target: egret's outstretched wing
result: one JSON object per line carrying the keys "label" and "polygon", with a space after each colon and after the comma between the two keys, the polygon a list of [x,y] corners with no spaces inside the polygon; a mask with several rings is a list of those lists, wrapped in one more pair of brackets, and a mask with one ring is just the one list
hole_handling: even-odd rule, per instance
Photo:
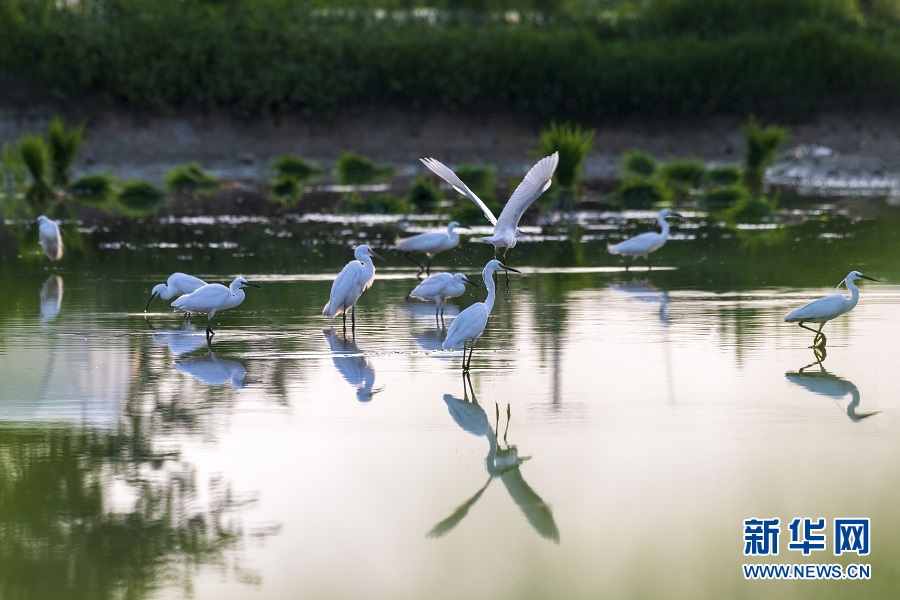
{"label": "egret's outstretched wing", "polygon": [[505,205],[498,219],[496,224],[501,227],[515,228],[527,208],[545,191],[550,187],[552,177],[558,164],[559,156],[558,151],[540,160],[531,168]]}
{"label": "egret's outstretched wing", "polygon": [[453,529],[468,514],[469,510],[481,496],[493,479],[489,478],[485,484],[471,497],[459,506],[446,518],[434,526],[426,535],[428,538],[438,538],[443,536]]}
{"label": "egret's outstretched wing", "polygon": [[479,197],[472,192],[452,170],[439,161],[433,158],[421,158],[421,162],[433,172],[439,176],[452,186],[458,192],[466,196],[478,205],[492,225],[496,225],[498,220],[491,211]]}
{"label": "egret's outstretched wing", "polygon": [[817,299],[789,313],[784,319],[786,322],[794,322],[811,321],[817,319],[831,319],[845,312],[846,307],[850,303],[844,295],[836,294]]}
{"label": "egret's outstretched wing", "polygon": [[559,531],[550,508],[544,501],[525,481],[518,468],[503,471],[501,478],[510,495],[534,529],[543,537],[554,542],[559,543]]}

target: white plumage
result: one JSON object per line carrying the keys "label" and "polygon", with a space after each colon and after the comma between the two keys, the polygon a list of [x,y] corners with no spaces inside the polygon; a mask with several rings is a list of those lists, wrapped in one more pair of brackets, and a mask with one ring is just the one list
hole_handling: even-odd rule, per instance
{"label": "white plumage", "polygon": [[58,222],[42,215],[37,218],[39,226],[39,240],[43,252],[50,260],[57,261],[61,259],[63,255],[63,244],[59,227]]}
{"label": "white plumage", "polygon": [[[483,278],[487,291],[487,296],[484,302],[478,302],[473,304],[460,313],[449,326],[446,338],[442,345],[443,350],[454,348],[461,343],[463,344],[463,370],[468,372],[475,345],[485,329],[495,301],[495,286],[493,278],[494,272],[498,270],[512,271],[518,273],[518,271],[501,263],[494,259],[487,263],[483,271]],[[471,347],[468,362],[466,361],[465,350],[470,341]]]}
{"label": "white plumage", "polygon": [[[840,294],[830,295],[813,301],[791,312],[783,318],[787,322],[796,322],[800,327],[816,333],[813,346],[824,346],[827,341],[825,335],[821,333],[825,323],[851,310],[857,305],[859,297],[859,289],[854,283],[856,279],[865,279],[873,281],[878,281],[855,270],[849,273],[843,281],[852,295],[848,298]],[[820,323],[818,330],[813,329],[804,325],[805,322]]]}
{"label": "white plumage", "polygon": [[617,254],[631,258],[626,266],[627,271],[636,258],[642,257],[647,261],[648,267],[652,268],[649,259],[649,254],[661,248],[667,241],[670,229],[666,218],[670,216],[681,217],[681,215],[667,208],[662,210],[658,213],[657,220],[661,228],[661,233],[647,232],[636,236],[614,245],[608,245],[608,251],[612,254]]}
{"label": "white plumage", "polygon": [[445,304],[447,299],[462,295],[465,291],[466,284],[476,287],[476,285],[463,274],[438,273],[426,279],[410,292],[409,296],[436,303],[436,318],[442,318]]}
{"label": "white plumage", "polygon": [[359,245],[354,252],[355,260],[348,263],[341,271],[333,282],[329,301],[325,306],[322,314],[332,320],[338,315],[343,315],[343,325],[346,326],[346,313],[351,309],[352,328],[355,328],[355,305],[363,292],[371,286],[374,280],[375,269],[372,257],[382,258],[366,245]]}
{"label": "white plumage", "polygon": [[179,272],[174,272],[168,278],[166,284],[158,284],[152,288],[151,295],[145,308],[145,313],[153,300],[158,297],[164,300],[168,300],[175,297],[191,293],[208,283],[194,276]]}
{"label": "white plumage", "polygon": [[207,339],[216,334],[211,327],[211,323],[217,311],[235,307],[241,304],[245,298],[244,288],[252,286],[259,288],[260,286],[251,283],[242,277],[238,277],[227,287],[221,284],[216,283],[204,285],[193,292],[177,298],[171,305],[177,310],[193,313],[201,313],[208,314],[208,320],[206,330]]}
{"label": "white plumage", "polygon": [[[404,251],[405,256],[420,266],[419,275],[423,272],[430,276],[430,265],[434,255],[453,249],[459,244],[460,236],[454,229],[460,225],[455,221],[451,221],[445,230],[426,232],[398,241],[396,245],[397,249]],[[409,255],[413,252],[424,253],[428,260],[424,266]]]}
{"label": "white plumage", "polygon": [[442,178],[456,190],[470,199],[480,207],[486,217],[494,226],[494,232],[492,236],[481,238],[495,247],[495,257],[500,248],[504,248],[504,257],[507,250],[515,246],[518,232],[518,224],[525,210],[545,191],[550,187],[552,177],[558,164],[559,156],[557,151],[553,154],[540,160],[528,172],[507,202],[499,217],[495,217],[491,211],[478,196],[473,193],[452,170],[434,158],[424,158],[420,159],[429,169]]}

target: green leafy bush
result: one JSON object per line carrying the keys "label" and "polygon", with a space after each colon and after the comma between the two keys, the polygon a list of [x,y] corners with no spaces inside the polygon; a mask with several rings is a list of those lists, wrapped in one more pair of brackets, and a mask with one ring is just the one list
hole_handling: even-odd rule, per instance
{"label": "green leafy bush", "polygon": [[717,185],[725,186],[734,184],[740,182],[743,177],[743,169],[738,165],[724,165],[712,167],[707,171],[707,177],[710,184]]}
{"label": "green leafy bush", "polygon": [[651,177],[655,175],[657,170],[657,163],[651,154],[647,152],[637,149],[626,152],[623,156],[623,164],[622,169],[624,177],[635,175],[645,177]]}
{"label": "green leafy bush", "polygon": [[285,176],[292,177],[302,182],[314,179],[322,174],[322,170],[317,164],[303,160],[301,157],[293,154],[284,154],[275,158],[272,164],[271,169],[274,177]]}
{"label": "green leafy bush", "polygon": [[369,158],[352,151],[345,151],[339,156],[336,166],[336,179],[340,185],[364,185],[369,184],[379,179],[389,179],[393,174],[393,168],[389,165],[377,165]]}
{"label": "green leafy bush", "polygon": [[423,175],[418,177],[412,182],[407,199],[409,203],[417,212],[424,213],[430,212],[434,210],[442,199],[442,195],[438,186],[434,183],[432,179]]}
{"label": "green leafy bush", "polygon": [[[454,206],[450,212],[450,218],[464,225],[488,225],[489,223],[481,209],[473,202],[464,198]],[[500,214],[501,207],[495,202],[485,202],[489,209],[496,215]]]}
{"label": "green leafy bush", "polygon": [[631,177],[625,179],[614,192],[613,196],[620,204],[627,208],[649,208],[667,202],[671,197],[671,192],[662,182],[653,178]]}
{"label": "green leafy bush", "polygon": [[727,222],[756,222],[764,220],[776,213],[776,207],[773,201],[763,198],[759,198],[748,195],[741,199],[731,206],[720,213],[720,217]]}
{"label": "green leafy bush", "polygon": [[282,174],[276,176],[270,181],[269,188],[270,195],[279,202],[287,206],[291,206],[295,205],[302,199],[303,189],[303,184],[297,177],[289,175]]}
{"label": "green leafy bush", "polygon": [[46,177],[50,162],[49,152],[46,144],[41,136],[33,135],[23,135],[18,142],[18,148],[22,161],[33,181],[26,191],[25,197],[31,204],[42,207],[50,201],[55,195],[54,191],[46,181]]}
{"label": "green leafy bush", "polygon": [[574,189],[580,181],[580,173],[584,159],[591,150],[596,132],[592,129],[583,130],[579,125],[567,122],[561,124],[551,121],[550,127],[540,132],[540,146],[539,155],[543,157],[551,154],[555,151],[559,151],[559,162],[553,178],[554,184],[561,188]]}
{"label": "green leafy bush", "polygon": [[167,174],[166,179],[167,188],[173,192],[204,193],[210,193],[218,189],[219,183],[217,179],[203,170],[199,163],[193,161],[189,163],[171,168]]}
{"label": "green leafy bush", "polygon": [[77,201],[86,205],[99,206],[106,205],[113,197],[115,178],[113,175],[105,173],[98,173],[85,176],[75,181],[69,188],[71,196]]}
{"label": "green leafy bush", "polygon": [[[496,197],[497,183],[496,170],[494,166],[469,163],[462,163],[454,170],[458,177],[466,184],[468,188],[487,204],[494,201]],[[454,191],[453,193],[456,201],[471,204],[473,203]]]}
{"label": "green leafy bush", "polygon": [[156,211],[162,206],[164,199],[164,192],[147,181],[141,180],[133,180],[125,183],[117,196],[117,201],[126,214],[137,216],[143,216],[151,214]]}
{"label": "green leafy bush", "polygon": [[355,213],[374,214],[401,214],[409,212],[410,207],[406,199],[385,193],[378,193],[366,196],[357,192],[350,192],[345,199],[345,208],[347,212]]}
{"label": "green leafy bush", "polygon": [[48,124],[48,136],[49,154],[53,170],[52,180],[55,185],[66,186],[70,181],[70,172],[83,141],[83,125],[69,127],[61,118],[55,117]]}
{"label": "green leafy bush", "polygon": [[744,182],[746,186],[754,196],[760,197],[763,193],[765,170],[774,163],[777,158],[777,152],[787,139],[787,132],[783,128],[773,125],[763,128],[759,126],[755,118],[751,116],[749,122],[744,128],[746,146],[745,151],[745,161]]}
{"label": "green leafy bush", "polygon": [[665,181],[675,186],[690,189],[697,189],[702,185],[706,176],[706,170],[705,163],[700,159],[690,158],[688,159],[672,159],[660,165],[658,175]]}

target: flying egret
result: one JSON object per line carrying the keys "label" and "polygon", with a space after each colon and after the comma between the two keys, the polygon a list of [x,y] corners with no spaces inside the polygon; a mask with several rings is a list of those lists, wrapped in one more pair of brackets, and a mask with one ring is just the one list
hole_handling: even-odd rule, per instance
{"label": "flying egret", "polygon": [[194,276],[179,272],[174,272],[168,278],[166,284],[158,284],[152,288],[151,295],[145,308],[145,313],[155,298],[159,297],[165,300],[191,293],[208,283]]}
{"label": "flying egret", "polygon": [[61,259],[63,255],[63,244],[59,227],[58,222],[42,215],[37,218],[39,226],[39,239],[43,252],[50,260],[57,261]]}
{"label": "flying egret", "polygon": [[208,313],[208,320],[206,330],[206,336],[208,340],[215,334],[211,326],[212,321],[217,311],[235,307],[241,304],[245,298],[244,287],[261,287],[251,283],[242,277],[238,277],[232,281],[229,287],[216,283],[204,285],[193,292],[179,297],[171,304],[175,309],[191,313]]}
{"label": "flying egret", "polygon": [[[787,322],[796,322],[801,327],[817,334],[814,339],[813,347],[825,346],[827,340],[822,331],[825,323],[851,310],[857,305],[859,297],[859,289],[854,283],[856,279],[864,279],[877,282],[878,280],[864,275],[858,271],[853,270],[849,273],[843,281],[852,295],[848,298],[840,294],[830,295],[813,301],[791,312],[783,318]],[[820,323],[818,330],[813,329],[804,325],[805,322]]]}
{"label": "flying egret", "polygon": [[507,202],[499,217],[495,217],[491,211],[478,196],[473,193],[452,170],[434,158],[420,158],[424,165],[447,182],[460,193],[466,196],[478,205],[494,227],[493,235],[481,239],[494,245],[494,258],[502,247],[504,259],[507,251],[515,246],[518,233],[518,224],[525,210],[545,191],[550,187],[552,177],[558,164],[559,156],[558,151],[538,161],[528,172]]}
{"label": "flying egret", "polygon": [[[520,273],[515,269],[507,266],[495,259],[487,263],[483,271],[483,278],[487,291],[487,296],[484,302],[480,302],[473,304],[460,313],[452,322],[448,329],[446,338],[442,345],[443,350],[453,348],[463,342],[463,370],[468,372],[475,344],[484,331],[495,300],[495,286],[493,275],[497,270],[510,271]],[[471,347],[467,363],[465,354],[466,347],[471,340]]]}
{"label": "flying egret", "polygon": [[375,267],[371,257],[383,258],[366,245],[359,245],[354,252],[355,260],[348,263],[341,271],[333,282],[329,301],[325,306],[322,314],[332,320],[339,314],[343,316],[343,326],[346,330],[346,312],[352,309],[351,316],[351,329],[355,329],[355,305],[363,292],[371,286],[374,280]]}
{"label": "flying egret", "polygon": [[658,213],[657,220],[661,228],[661,233],[647,232],[636,236],[614,245],[608,245],[608,251],[612,254],[616,254],[631,257],[626,266],[626,272],[637,257],[643,257],[646,261],[649,269],[653,269],[649,259],[649,254],[661,248],[667,241],[670,228],[666,218],[671,216],[681,218],[682,215],[666,207]]}
{"label": "flying egret", "polygon": [[436,308],[435,317],[442,319],[445,306],[447,299],[462,295],[465,291],[465,286],[470,285],[474,287],[478,287],[477,283],[471,281],[462,273],[451,274],[444,272],[428,277],[410,292],[409,296],[423,300],[436,302]]}
{"label": "flying egret", "polygon": [[[452,221],[448,225],[446,230],[426,232],[398,241],[396,245],[397,249],[404,251],[404,256],[420,267],[418,275],[425,273],[430,276],[430,265],[433,258],[436,254],[453,249],[459,244],[460,236],[454,229],[460,225],[457,221]],[[428,262],[424,265],[411,256],[412,252],[425,253]]]}

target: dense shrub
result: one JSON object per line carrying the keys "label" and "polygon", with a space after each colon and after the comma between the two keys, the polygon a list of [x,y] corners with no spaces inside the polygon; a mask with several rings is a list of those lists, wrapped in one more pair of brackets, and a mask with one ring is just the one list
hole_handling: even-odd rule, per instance
{"label": "dense shrub", "polygon": [[70,182],[70,171],[83,141],[83,125],[69,127],[60,117],[55,117],[48,123],[48,133],[47,137],[50,161],[52,166],[52,181],[54,185],[65,186]]}
{"label": "dense shrub", "polygon": [[294,178],[301,182],[303,182],[314,179],[322,174],[322,170],[317,164],[307,161],[296,155],[292,154],[284,154],[275,158],[272,164],[271,169],[274,177],[285,176]]}
{"label": "dense shrub", "polygon": [[342,185],[367,185],[378,179],[388,179],[393,173],[393,168],[389,165],[377,165],[369,158],[352,151],[345,151],[339,157],[336,166],[336,178],[338,183]]}
{"label": "dense shrub", "polygon": [[652,155],[647,152],[638,149],[634,149],[626,152],[623,156],[622,172],[625,177],[634,175],[645,177],[651,177],[656,174],[657,165],[655,160]]}
{"label": "dense shrub", "polygon": [[269,193],[275,200],[287,206],[294,206],[301,200],[303,193],[303,184],[299,179],[293,176],[283,174],[274,176],[269,183]]}
{"label": "dense shrub", "polygon": [[540,157],[548,156],[554,152],[559,151],[559,160],[557,168],[554,174],[553,181],[559,188],[572,189],[579,183],[582,164],[584,159],[591,150],[596,132],[592,129],[584,130],[579,125],[571,123],[557,123],[553,120],[549,127],[540,132],[540,149],[538,153]]}
{"label": "dense shrub", "polygon": [[218,189],[219,183],[217,179],[203,170],[199,163],[193,161],[186,164],[176,166],[170,169],[166,177],[166,183],[169,190],[173,192],[204,193],[210,193]]}
{"label": "dense shrub", "polygon": [[94,206],[104,206],[112,199],[113,195],[115,179],[113,175],[104,173],[99,173],[85,176],[77,180],[69,187],[69,191],[73,199],[81,203]]}
{"label": "dense shrub", "polygon": [[28,188],[25,195],[26,199],[33,205],[41,208],[53,198],[55,193],[47,181],[47,172],[50,167],[50,155],[47,146],[42,137],[35,135],[23,135],[18,142],[18,149],[22,160],[31,178],[31,184]]}
{"label": "dense shrub", "polygon": [[125,213],[134,216],[140,216],[152,214],[162,206],[164,199],[164,192],[147,181],[141,180],[133,180],[125,183],[119,193],[117,199],[119,204]]}
{"label": "dense shrub", "polygon": [[614,192],[614,197],[624,208],[648,208],[667,202],[671,196],[671,192],[662,182],[652,178],[632,177],[624,180]]}
{"label": "dense shrub", "polygon": [[[455,172],[458,176],[474,194],[487,204],[494,202],[496,197],[497,179],[495,166],[489,165],[483,165],[471,163],[462,163],[456,167]],[[458,202],[464,202],[468,204],[473,204],[472,202],[454,191],[454,199]]]}
{"label": "dense shrub", "polygon": [[350,192],[345,199],[345,211],[353,213],[378,214],[401,214],[409,212],[409,205],[406,199],[385,193],[378,193],[370,195],[364,195],[357,192]]}
{"label": "dense shrub", "polygon": [[734,184],[740,182],[743,177],[743,169],[738,165],[720,165],[708,169],[707,174],[708,181],[714,185],[721,185],[725,186]]}
{"label": "dense shrub", "polygon": [[409,203],[418,212],[423,213],[433,211],[442,199],[441,191],[431,178],[424,176],[419,176],[411,184],[407,199]]}

